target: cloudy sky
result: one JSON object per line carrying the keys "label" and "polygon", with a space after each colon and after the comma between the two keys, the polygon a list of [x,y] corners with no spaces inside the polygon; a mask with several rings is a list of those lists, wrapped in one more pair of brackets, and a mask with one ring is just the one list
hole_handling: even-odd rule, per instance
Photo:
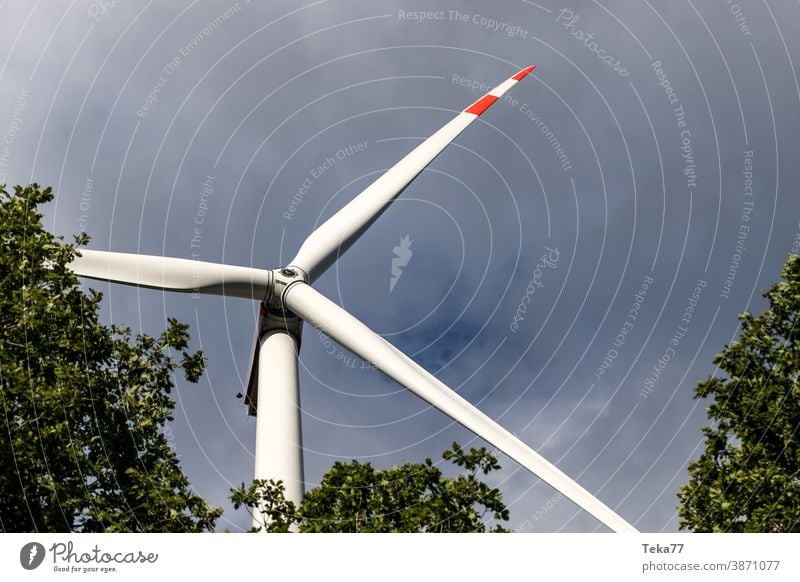
{"label": "cloudy sky", "polygon": [[[46,225],[64,236],[86,230],[92,237],[90,248],[171,256],[268,268],[286,263],[312,229],[487,89],[529,64],[538,68],[458,138],[316,286],[559,466],[642,531],[676,531],[676,491],[701,448],[705,403],[692,399],[694,383],[716,372],[711,359],[737,333],[737,312],[763,309],[762,290],[775,280],[800,231],[798,143],[800,92],[794,63],[800,56],[797,3],[666,1],[487,2],[446,0],[269,2],[186,0],[172,2],[0,0],[0,182],[52,185],[57,197],[46,211]],[[246,529],[250,517],[231,508],[227,491],[252,476],[255,423],[235,397],[247,378],[257,305],[241,299],[187,296],[92,282],[105,293],[104,319],[156,334],[171,315],[191,324],[194,343],[208,354],[208,372],[197,386],[180,382],[170,438],[197,492],[226,509],[220,528]],[[357,458],[379,466],[435,458],[455,440],[470,446],[484,443],[307,327],[302,346],[301,400],[307,487],[314,486],[334,460]],[[604,527],[502,455],[503,470],[492,477],[511,509],[510,526],[520,531],[594,531]],[[408,236],[409,262],[391,288],[393,251]]]}

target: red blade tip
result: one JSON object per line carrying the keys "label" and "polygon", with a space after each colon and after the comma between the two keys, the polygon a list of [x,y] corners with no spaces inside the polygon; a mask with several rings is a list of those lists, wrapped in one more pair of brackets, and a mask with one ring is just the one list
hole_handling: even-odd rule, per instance
{"label": "red blade tip", "polygon": [[519,71],[517,74],[512,77],[515,80],[519,81],[531,72],[536,68],[536,65],[532,65]]}

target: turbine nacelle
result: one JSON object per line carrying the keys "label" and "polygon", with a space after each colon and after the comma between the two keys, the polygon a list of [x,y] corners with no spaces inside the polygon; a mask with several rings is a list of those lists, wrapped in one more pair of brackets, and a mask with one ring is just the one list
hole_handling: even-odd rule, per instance
{"label": "turbine nacelle", "polygon": [[247,383],[243,401],[250,416],[257,416],[258,402],[258,382],[259,374],[269,372],[260,370],[260,349],[262,340],[266,335],[276,331],[285,332],[292,336],[297,346],[298,353],[301,344],[302,330],[302,320],[285,305],[285,296],[287,291],[293,284],[307,284],[308,277],[302,269],[291,266],[270,269],[264,298],[259,307],[259,315],[252,349]]}

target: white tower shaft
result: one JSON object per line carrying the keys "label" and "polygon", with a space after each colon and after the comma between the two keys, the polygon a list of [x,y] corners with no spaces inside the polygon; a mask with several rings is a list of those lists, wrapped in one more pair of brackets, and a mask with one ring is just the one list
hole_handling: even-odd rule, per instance
{"label": "white tower shaft", "polygon": [[[304,483],[297,351],[298,347],[293,335],[282,330],[271,330],[260,338],[258,386],[258,412],[256,418],[255,479],[283,480],[286,498],[299,506],[304,494]],[[254,513],[253,527],[264,526],[260,511]]]}

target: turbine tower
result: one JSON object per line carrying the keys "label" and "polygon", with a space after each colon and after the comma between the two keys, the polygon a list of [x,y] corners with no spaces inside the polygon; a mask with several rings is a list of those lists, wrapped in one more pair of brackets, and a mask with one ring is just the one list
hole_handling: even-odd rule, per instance
{"label": "turbine tower", "polygon": [[[433,406],[525,467],[616,532],[636,532],[634,527],[564,473],[338,305],[317,292],[311,285],[367,230],[426,166],[473,121],[536,67],[532,65],[520,71],[467,107],[310,234],[288,266],[270,270],[232,266],[181,259],[81,249],[70,268],[79,276],[163,290],[233,296],[262,302],[245,400],[249,414],[256,416],[255,479],[282,479],[286,489],[286,498],[300,504],[304,485],[298,373],[298,357],[304,320]],[[259,515],[254,516],[254,526],[262,525]]]}

